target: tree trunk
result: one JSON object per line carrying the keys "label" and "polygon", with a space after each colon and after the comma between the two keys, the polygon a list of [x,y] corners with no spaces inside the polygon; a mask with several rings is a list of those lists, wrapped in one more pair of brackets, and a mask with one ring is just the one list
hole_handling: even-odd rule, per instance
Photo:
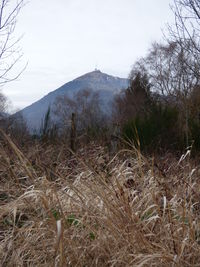
{"label": "tree trunk", "polygon": [[75,113],[72,113],[71,120],[71,127],[70,142],[70,147],[73,152],[75,152],[76,148],[76,125],[75,120],[76,116]]}

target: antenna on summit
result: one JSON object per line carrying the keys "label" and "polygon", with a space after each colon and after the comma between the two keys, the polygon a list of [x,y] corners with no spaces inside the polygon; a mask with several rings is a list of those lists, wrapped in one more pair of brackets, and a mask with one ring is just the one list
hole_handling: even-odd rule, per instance
{"label": "antenna on summit", "polygon": [[95,71],[98,71],[98,65],[96,63],[95,67]]}

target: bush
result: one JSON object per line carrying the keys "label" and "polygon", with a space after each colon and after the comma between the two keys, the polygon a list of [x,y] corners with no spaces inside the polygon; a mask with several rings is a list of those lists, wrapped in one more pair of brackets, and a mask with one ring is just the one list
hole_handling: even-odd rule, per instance
{"label": "bush", "polygon": [[123,138],[130,141],[133,141],[136,146],[140,146],[141,150],[148,149],[146,150],[153,149],[159,149],[159,148],[163,149],[170,148],[174,149],[181,145],[179,140],[177,126],[178,112],[175,108],[171,107],[164,107],[160,105],[154,105],[152,108],[150,113],[144,117],[140,117],[138,116],[134,119],[127,122],[123,127],[122,132]]}
{"label": "bush", "polygon": [[195,119],[190,119],[189,121],[190,137],[190,142],[193,146],[194,151],[200,151],[200,123],[194,120]]}

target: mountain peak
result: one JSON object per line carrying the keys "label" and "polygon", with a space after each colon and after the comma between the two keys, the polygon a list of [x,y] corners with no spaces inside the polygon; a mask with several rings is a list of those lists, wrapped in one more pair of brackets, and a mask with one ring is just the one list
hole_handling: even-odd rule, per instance
{"label": "mountain peak", "polygon": [[[96,70],[87,73],[75,79],[75,80],[82,81],[88,80],[93,81],[91,80],[96,81],[98,81],[96,80],[101,81],[106,80],[106,81],[110,80],[111,81],[119,79],[119,80],[123,80],[124,79],[122,78],[117,77],[110,75],[109,75],[100,71],[99,69],[94,69]],[[125,79],[124,80],[128,80],[126,79]]]}
{"label": "mountain peak", "polygon": [[75,80],[87,78],[98,77],[98,76],[107,75],[103,73],[99,70],[98,69],[94,69],[96,70],[83,74],[85,75],[82,75],[79,77],[75,79]]}
{"label": "mountain peak", "polygon": [[110,104],[114,97],[116,93],[123,89],[128,87],[128,79],[120,78],[112,76],[102,72],[96,68],[94,71],[85,74],[63,85],[50,93],[31,105],[25,108],[21,111],[27,123],[29,129],[33,131],[34,129],[38,130],[41,124],[41,122],[45,115],[50,105],[53,108],[55,102],[58,97],[66,96],[71,98],[79,91],[85,89],[90,89],[95,92],[98,92],[100,101],[106,113],[110,113]]}
{"label": "mountain peak", "polygon": [[101,73],[101,71],[99,69],[95,68],[96,69],[92,72],[96,72]]}

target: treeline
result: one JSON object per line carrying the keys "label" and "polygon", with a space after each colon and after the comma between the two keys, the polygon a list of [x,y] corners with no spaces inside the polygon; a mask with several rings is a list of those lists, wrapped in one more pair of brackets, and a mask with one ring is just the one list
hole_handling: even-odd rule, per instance
{"label": "treeline", "polygon": [[[193,145],[193,150],[200,150],[200,86],[199,82],[200,74],[200,66],[197,58],[191,53],[194,44],[189,40],[185,40],[186,44],[182,41],[181,45],[176,41],[172,41],[167,44],[153,44],[147,56],[135,63],[130,75],[130,87],[115,98],[116,114],[116,119],[122,127],[123,136],[132,141],[143,149],[165,149],[182,150]],[[183,50],[184,44],[190,50]]]}
{"label": "treeline", "polygon": [[193,147],[193,151],[200,151],[200,8],[198,0],[174,0],[173,10],[175,19],[174,25],[170,25],[164,39],[163,43],[154,43],[150,48],[146,57],[139,59],[134,65],[130,75],[130,87],[116,99],[116,115],[122,128],[122,132],[125,138],[132,140],[142,149],[153,150],[165,149],[182,150]]}

